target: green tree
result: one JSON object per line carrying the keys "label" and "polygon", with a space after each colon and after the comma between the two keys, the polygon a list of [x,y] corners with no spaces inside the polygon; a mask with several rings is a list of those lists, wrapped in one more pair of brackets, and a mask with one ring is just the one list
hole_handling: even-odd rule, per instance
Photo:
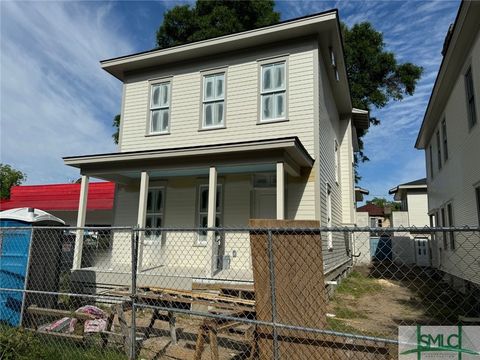
{"label": "green tree", "polygon": [[252,29],[273,24],[280,21],[280,14],[274,11],[274,0],[268,0],[232,1],[228,0],[197,0],[194,6],[186,5],[179,5],[174,7],[165,13],[163,21],[157,32],[157,47],[162,48],[169,47],[195,41],[198,41],[233,33]]}
{"label": "green tree", "polygon": [[[394,53],[386,51],[382,33],[378,31],[368,22],[361,22],[349,28],[346,24],[341,24],[344,46],[344,53],[347,73],[349,80],[353,107],[371,111],[374,108],[379,109],[384,107],[392,100],[401,101],[406,95],[413,95],[417,83],[424,69],[411,63],[398,63]],[[360,152],[355,157],[356,170],[359,162],[369,161],[363,150],[363,144],[362,137],[367,133],[359,128],[358,131]],[[370,120],[372,125],[380,125],[380,119],[372,116]],[[356,171],[356,180],[360,179]]]}
{"label": "green tree", "polygon": [[12,186],[19,185],[27,179],[26,175],[22,172],[13,168],[9,164],[0,164],[0,199],[10,199],[10,190]]}
{"label": "green tree", "polygon": [[119,138],[119,133],[120,121],[121,117],[120,114],[118,114],[114,117],[112,125],[115,129],[115,131],[112,135],[113,140],[115,144],[118,144]]}
{"label": "green tree", "polygon": [[400,210],[401,206],[402,205],[398,202],[390,201],[384,198],[375,197],[372,199],[367,201],[366,203],[369,204],[373,204],[382,208],[389,207],[393,210],[392,211]]}

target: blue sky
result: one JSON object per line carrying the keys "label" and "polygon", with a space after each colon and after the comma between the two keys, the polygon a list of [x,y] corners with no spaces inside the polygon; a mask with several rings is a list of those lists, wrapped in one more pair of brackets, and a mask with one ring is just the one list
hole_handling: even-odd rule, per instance
{"label": "blue sky", "polygon": [[[161,23],[164,11],[180,3],[155,1],[117,2],[1,2],[0,4],[0,158],[2,163],[7,163],[27,173],[29,184],[66,182],[78,178],[78,171],[63,165],[62,156],[109,152],[116,150],[111,138],[112,131],[111,122],[114,115],[120,112],[121,83],[99,68],[99,60],[154,48],[156,30]],[[370,190],[371,196],[388,196],[388,189],[398,184],[425,176],[424,156],[422,152],[414,149],[414,144],[441,59],[440,53],[446,31],[454,20],[460,1],[276,1],[276,9],[284,20],[334,8],[339,8],[341,20],[350,25],[367,20],[383,33],[387,49],[394,52],[400,62],[410,61],[424,67],[425,71],[414,96],[372,112],[383,121],[380,126],[372,127],[365,137],[365,150],[371,161],[360,165],[361,186]]]}

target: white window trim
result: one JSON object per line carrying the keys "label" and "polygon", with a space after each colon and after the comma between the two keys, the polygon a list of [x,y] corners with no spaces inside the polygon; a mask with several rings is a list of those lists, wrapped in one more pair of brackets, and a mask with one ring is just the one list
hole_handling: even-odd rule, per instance
{"label": "white window trim", "polygon": [[[289,65],[288,56],[282,56],[273,58],[258,60],[258,94],[257,101],[258,107],[257,115],[258,119],[257,121],[257,125],[266,124],[289,121],[289,80]],[[264,92],[263,89],[262,78],[263,80],[262,71],[262,67],[267,65],[276,64],[279,63],[285,63],[285,83],[284,90],[277,90]],[[281,118],[270,119],[266,120],[262,120],[263,106],[262,95],[270,93],[278,93],[283,91],[285,94],[285,116]]]}
{"label": "white window trim", "polygon": [[340,157],[339,159],[340,154],[340,150],[339,145],[337,140],[335,138],[334,143],[334,154],[335,160],[334,158],[335,164],[335,180],[337,185],[339,184],[340,174]]}
{"label": "white window trim", "polygon": [[[200,211],[201,199],[201,188],[209,188],[208,183],[202,182],[198,184],[197,189],[195,216],[197,227],[201,229],[201,215],[208,216],[208,204],[206,211]],[[220,211],[216,211],[216,217],[218,216],[220,218],[221,226],[223,223],[223,209],[224,211],[223,202],[224,197],[223,192],[223,183],[219,183],[217,178],[217,188],[220,188],[221,197],[219,207],[220,205]],[[203,238],[199,231],[196,238],[194,246],[206,247],[208,243],[207,237]]]}
{"label": "white window trim", "polygon": [[[144,136],[149,136],[166,135],[170,134],[171,124],[172,120],[171,119],[171,114],[172,92],[172,76],[167,78],[162,78],[149,81],[149,89],[147,115],[146,135]],[[162,84],[168,84],[169,93],[168,106],[161,106],[153,108],[152,105],[152,96],[153,86]],[[152,110],[160,110],[162,109],[168,109],[168,129],[165,131],[152,132]]]}
{"label": "white window trim", "polygon": [[[227,106],[227,88],[228,68],[223,67],[209,70],[201,71],[200,88],[200,106],[199,127],[198,131],[207,131],[211,130],[224,129],[226,128]],[[224,84],[223,99],[207,100],[204,99],[205,83],[205,78],[209,76],[219,75],[223,74],[224,78]],[[223,124],[210,126],[205,126],[204,121],[204,108],[206,103],[213,103],[223,101]]]}
{"label": "white window trim", "polygon": [[[327,227],[331,227],[333,226],[333,222],[332,195],[332,190],[330,184],[326,183],[326,199],[327,221]],[[333,232],[328,230],[327,235],[327,247],[329,251],[333,251],[334,246],[333,239]]]}

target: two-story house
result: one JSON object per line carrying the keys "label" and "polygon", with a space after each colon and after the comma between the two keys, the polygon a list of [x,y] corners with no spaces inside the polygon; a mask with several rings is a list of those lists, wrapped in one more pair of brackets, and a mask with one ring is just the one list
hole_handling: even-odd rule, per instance
{"label": "two-story house", "polygon": [[[456,19],[447,36],[442,54],[443,58],[417,139],[415,147],[425,151],[428,192],[428,209],[432,225],[443,226],[478,226],[480,221],[480,76],[480,3],[476,1],[462,1]],[[480,284],[480,249],[478,232],[470,235],[451,232],[436,236],[436,246],[432,254],[433,265],[440,269],[452,283],[457,284],[462,288],[466,288],[473,284]]]}
{"label": "two-story house", "polygon": [[425,267],[430,266],[431,262],[431,249],[430,236],[429,232],[422,232],[422,228],[429,227],[427,188],[427,184],[426,177],[398,185],[389,190],[389,194],[394,196],[394,200],[401,204],[400,209],[391,213],[391,225],[396,228],[407,227],[416,227],[418,231],[407,232],[405,231],[393,232],[392,245],[393,260],[400,264],[405,264],[409,265],[414,264]]}
{"label": "two-story house", "polygon": [[[353,156],[357,146],[356,128],[368,128],[369,113],[352,107],[343,53],[338,11],[325,12],[261,28],[163,49],[159,49],[102,61],[101,67],[123,83],[119,150],[115,153],[64,157],[65,164],[79,168],[82,175],[82,190],[79,206],[78,226],[84,226],[89,176],[117,183],[113,225],[168,228],[163,232],[148,232],[140,239],[142,275],[165,275],[178,274],[177,278],[193,277],[222,278],[241,275],[246,280],[252,279],[249,238],[246,232],[168,231],[169,228],[222,227],[246,227],[250,218],[317,220],[322,227],[354,223],[355,207]],[[332,232],[324,235],[324,266],[328,279],[340,275],[351,262],[349,244],[342,234]],[[112,244],[110,264],[95,269],[97,282],[107,270],[113,272],[130,263],[130,247],[126,239],[115,236]],[[82,237],[78,235],[74,268],[79,270],[82,253]],[[186,282],[175,286],[191,286]]]}

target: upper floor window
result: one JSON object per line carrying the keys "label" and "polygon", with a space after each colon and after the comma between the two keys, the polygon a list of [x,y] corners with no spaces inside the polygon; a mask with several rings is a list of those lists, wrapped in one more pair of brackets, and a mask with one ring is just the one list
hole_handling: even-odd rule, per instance
{"label": "upper floor window", "polygon": [[429,163],[430,175],[433,180],[434,173],[433,175],[433,152],[432,145],[430,145],[429,148]]}
{"label": "upper floor window", "polygon": [[437,154],[438,169],[440,170],[442,167],[442,162],[441,149],[440,134],[439,130],[437,130],[436,135]]}
{"label": "upper floor window", "polygon": [[286,119],[286,63],[284,62],[265,64],[261,66],[261,107],[260,111],[261,117],[261,121],[264,122],[282,120]]}
{"label": "upper floor window", "polygon": [[443,145],[443,149],[444,161],[447,161],[448,157],[448,151],[447,134],[446,121],[447,120],[443,119],[442,124],[442,133]]}
{"label": "upper floor window", "polygon": [[202,128],[208,128],[225,127],[225,73],[216,73],[218,74],[204,75],[203,80],[203,105]]}
{"label": "upper floor window", "polygon": [[170,126],[170,82],[163,82],[159,83],[155,83],[151,85],[150,106],[150,115],[149,134],[155,134],[168,133]]}
{"label": "upper floor window", "polygon": [[475,101],[474,88],[472,72],[471,66],[467,71],[465,75],[465,82],[466,92],[467,104],[468,120],[469,130],[475,125],[477,121],[476,114]]}

